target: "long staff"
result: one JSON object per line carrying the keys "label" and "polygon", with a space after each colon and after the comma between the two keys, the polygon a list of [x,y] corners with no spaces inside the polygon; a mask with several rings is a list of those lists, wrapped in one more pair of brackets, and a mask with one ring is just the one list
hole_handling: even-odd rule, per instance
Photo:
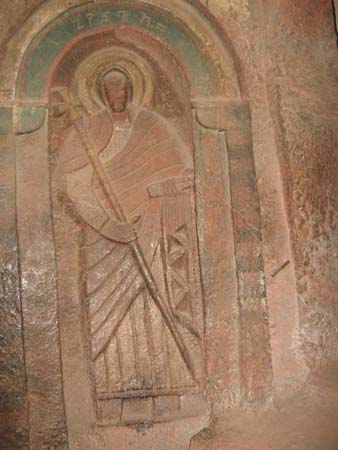
{"label": "long staff", "polygon": [[[88,156],[89,160],[98,179],[102,190],[108,202],[109,207],[106,211],[111,220],[114,221],[116,216],[120,222],[126,223],[127,221],[123,210],[102,164],[91,146],[86,132],[82,125],[80,116],[75,107],[80,106],[79,102],[72,102],[67,88],[60,88],[58,91],[64,102],[64,106],[69,112],[71,121],[77,129]],[[147,263],[137,240],[128,243],[128,244],[138,265],[146,285],[152,298],[159,309],[174,339],[183,359],[189,370],[192,374],[195,381],[197,381],[194,366],[192,362],[187,348],[176,327],[174,319],[171,312],[163,300],[155,280]]]}

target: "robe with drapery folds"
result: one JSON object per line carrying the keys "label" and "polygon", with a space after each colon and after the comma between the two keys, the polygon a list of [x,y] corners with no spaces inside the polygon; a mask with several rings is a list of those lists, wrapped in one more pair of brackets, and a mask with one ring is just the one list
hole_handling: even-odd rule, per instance
{"label": "robe with drapery folds", "polygon": [[[71,128],[63,143],[60,155],[60,163],[64,181],[63,186],[68,202],[82,224],[83,236],[81,247],[83,292],[88,324],[88,345],[96,395],[101,398],[179,393],[197,389],[203,376],[202,334],[203,330],[203,311],[197,245],[192,162],[191,151],[179,138],[176,131],[160,115],[144,110],[130,111],[130,121],[119,128],[107,111],[83,119],[83,127],[86,132],[90,146],[95,152],[109,181],[111,187],[128,223],[133,224],[146,267],[141,268],[124,237],[124,229],[118,217],[112,221],[112,207],[102,186],[102,181],[91,165],[84,145],[76,129]],[[174,330],[169,327],[150,291],[145,276],[148,270],[151,274],[175,325]],[[177,344],[177,336],[184,342],[184,350],[189,354],[190,367]]]}

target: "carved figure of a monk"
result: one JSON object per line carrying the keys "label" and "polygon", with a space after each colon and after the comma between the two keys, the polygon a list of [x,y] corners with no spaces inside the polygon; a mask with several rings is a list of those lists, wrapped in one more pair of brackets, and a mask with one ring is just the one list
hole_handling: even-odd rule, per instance
{"label": "carved figure of a monk", "polygon": [[[128,75],[121,70],[113,69],[102,77],[98,90],[105,108],[95,115],[83,117],[82,126],[126,219],[112,218],[107,194],[102,187],[102,180],[91,164],[84,144],[75,126],[66,135],[61,151],[60,158],[64,194],[83,230],[81,247],[83,300],[87,321],[88,350],[97,399],[183,393],[196,388],[202,373],[202,349],[203,317],[197,245],[193,179],[193,166],[191,152],[179,138],[178,133],[157,113],[132,105],[132,86]],[[146,273],[150,274],[175,325],[171,328],[148,287]],[[130,245],[136,242],[142,254],[144,267],[135,258]],[[177,344],[181,339],[184,349]],[[184,356],[185,351],[189,356],[188,361]]]}

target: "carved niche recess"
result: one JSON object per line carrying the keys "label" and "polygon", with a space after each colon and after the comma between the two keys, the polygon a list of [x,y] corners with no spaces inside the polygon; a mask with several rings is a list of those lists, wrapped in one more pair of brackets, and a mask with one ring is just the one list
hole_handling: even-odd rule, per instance
{"label": "carved niche recess", "polygon": [[[204,318],[195,210],[194,170],[191,120],[189,116],[188,89],[183,73],[173,66],[170,70],[178,84],[173,86],[159,63],[123,40],[135,34],[135,30],[123,30],[120,37],[116,29],[103,37],[110,45],[102,49],[102,36],[90,38],[80,44],[90,51],[79,61],[77,48],[70,50],[56,69],[50,92],[51,111],[50,128],[53,203],[58,269],[68,271],[59,280],[60,297],[64,295],[63,283],[74,284],[81,307],[82,334],[87,356],[93,394],[100,423],[133,423],[169,420],[192,412],[178,409],[183,396],[199,397],[202,405],[204,386]],[[165,412],[156,411],[156,401],[169,402]]]}
{"label": "carved niche recess", "polygon": [[[92,448],[88,437],[93,429],[105,430],[170,423],[187,423],[182,429],[187,441],[208,424],[210,417],[209,400],[216,399],[220,390],[228,406],[266,401],[271,395],[271,361],[261,239],[261,219],[252,149],[250,111],[235,55],[225,36],[204,9],[179,0],[124,1],[81,4],[75,2],[69,10],[50,0],[39,30],[27,34],[23,42],[23,58],[15,63],[20,68],[11,101],[0,109],[3,132],[16,132],[17,162],[17,204],[22,278],[21,293],[27,337],[36,314],[42,320],[54,312],[59,324],[62,371],[55,367],[62,379],[68,434],[72,448]],[[48,265],[50,287],[42,311],[31,302],[31,286],[39,285],[41,274],[27,249],[33,244],[40,263]],[[35,200],[26,195],[24,186],[33,181],[35,168],[42,175],[34,186],[38,199],[29,217],[24,212],[26,204]],[[32,441],[38,449],[45,418],[32,416]],[[34,368],[36,380],[45,367],[31,363],[34,352],[27,339],[27,372]],[[41,331],[41,342],[50,345],[50,334]],[[29,239],[19,230],[36,229]],[[162,448],[184,449],[175,442]],[[43,397],[34,400],[43,411]],[[48,236],[41,247],[41,236],[48,232]],[[23,278],[35,281],[28,286]]]}

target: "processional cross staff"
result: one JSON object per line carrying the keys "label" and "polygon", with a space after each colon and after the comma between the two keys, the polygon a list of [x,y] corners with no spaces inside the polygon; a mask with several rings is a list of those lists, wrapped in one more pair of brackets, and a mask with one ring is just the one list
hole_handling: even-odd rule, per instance
{"label": "processional cross staff", "polygon": [[[106,211],[111,221],[115,221],[116,216],[121,223],[127,223],[127,219],[120,203],[115,193],[104,168],[91,146],[86,132],[82,124],[81,117],[75,107],[83,106],[78,99],[73,100],[70,95],[69,90],[65,87],[57,89],[63,101],[64,110],[69,112],[71,122],[75,127],[81,139],[86,151],[94,172],[98,179],[100,186],[109,206]],[[172,313],[163,300],[157,284],[149,267],[145,259],[141,248],[137,239],[128,243],[134,258],[137,263],[144,281],[152,298],[159,309],[173,337],[183,359],[189,370],[190,370],[195,381],[197,381],[195,370],[190,355],[182,338],[175,325],[175,320]]]}

